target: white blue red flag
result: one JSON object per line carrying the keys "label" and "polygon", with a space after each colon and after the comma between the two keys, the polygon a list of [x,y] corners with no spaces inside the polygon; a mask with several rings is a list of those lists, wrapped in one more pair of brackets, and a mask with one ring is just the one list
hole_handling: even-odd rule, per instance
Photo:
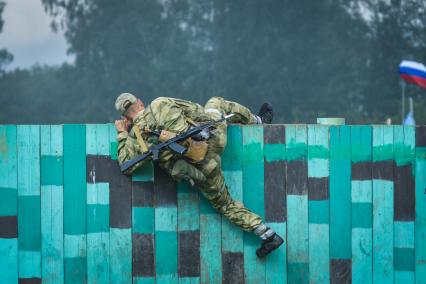
{"label": "white blue red flag", "polygon": [[424,88],[426,88],[426,69],[425,65],[422,64],[417,62],[404,60],[400,63],[399,68],[399,73],[402,78],[406,81],[415,84]]}

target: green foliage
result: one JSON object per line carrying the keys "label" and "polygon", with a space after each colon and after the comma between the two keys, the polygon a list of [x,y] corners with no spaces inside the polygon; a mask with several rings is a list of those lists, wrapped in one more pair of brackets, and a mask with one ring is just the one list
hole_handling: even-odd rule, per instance
{"label": "green foliage", "polygon": [[[270,101],[276,109],[276,122],[315,122],[316,117],[344,116],[349,123],[383,123],[386,117],[392,117],[394,122],[400,122],[400,90],[397,66],[402,58],[426,61],[426,23],[424,0],[412,1],[391,1],[355,0],[303,1],[191,0],[42,0],[47,11],[52,15],[54,28],[64,29],[70,52],[76,56],[76,64],[59,67],[36,67],[29,70],[16,70],[0,77],[0,89],[7,94],[16,88],[21,90],[15,96],[30,102],[32,112],[26,117],[10,117],[14,104],[8,104],[1,120],[16,122],[21,119],[30,122],[101,122],[110,121],[117,117],[113,105],[116,96],[122,92],[133,92],[147,102],[159,96],[170,96],[192,100],[203,103],[212,96],[221,96],[241,102],[256,111],[264,100]],[[426,105],[425,90],[409,85],[408,96],[415,96],[415,103],[420,109]],[[419,109],[416,113],[417,123],[426,123],[426,116]]]}
{"label": "green foliage", "polygon": [[[0,49],[0,75],[4,72],[3,69],[3,68],[13,60],[13,55],[10,53],[5,49]],[[4,22],[2,18],[2,14],[6,4],[5,3],[4,1],[0,1],[0,34],[2,30]]]}

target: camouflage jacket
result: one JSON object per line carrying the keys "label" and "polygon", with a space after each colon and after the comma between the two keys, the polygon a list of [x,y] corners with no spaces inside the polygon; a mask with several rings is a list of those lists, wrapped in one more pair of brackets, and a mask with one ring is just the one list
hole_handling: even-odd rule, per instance
{"label": "camouflage jacket", "polygon": [[[179,99],[164,97],[160,97],[150,102],[152,103],[148,106],[136,116],[129,132],[120,132],[117,137],[118,143],[118,160],[120,164],[135,157],[143,152],[137,141],[133,128],[138,127],[141,131],[141,135],[147,147],[149,148],[158,143],[158,138],[147,130],[158,130],[156,131],[166,130],[177,133],[183,132],[189,129],[190,125],[188,118],[194,121],[204,121],[210,119],[205,114],[202,106],[196,103]],[[172,158],[174,154],[167,150],[161,153],[159,157],[159,165],[164,168],[168,168],[168,163]],[[133,171],[143,163],[140,163],[129,172]]]}

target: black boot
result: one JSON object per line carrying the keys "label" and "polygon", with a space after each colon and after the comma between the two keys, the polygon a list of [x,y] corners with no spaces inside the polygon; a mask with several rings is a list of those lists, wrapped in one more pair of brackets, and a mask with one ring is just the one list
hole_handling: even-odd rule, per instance
{"label": "black boot", "polygon": [[263,258],[264,257],[274,250],[276,249],[283,244],[284,240],[277,234],[275,232],[272,236],[264,240],[262,240],[261,247],[256,250],[256,254],[259,258]]}
{"label": "black boot", "polygon": [[270,124],[272,123],[273,115],[273,109],[271,104],[267,102],[263,103],[257,115],[257,116],[261,118],[263,124]]}

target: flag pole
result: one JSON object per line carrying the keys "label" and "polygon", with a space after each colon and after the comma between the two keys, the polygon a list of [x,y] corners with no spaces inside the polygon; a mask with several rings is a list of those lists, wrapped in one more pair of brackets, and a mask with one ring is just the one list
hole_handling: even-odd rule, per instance
{"label": "flag pole", "polygon": [[401,107],[401,124],[404,124],[404,120],[405,106],[405,83],[406,85],[405,81],[402,81],[402,85],[401,102],[402,102]]}

